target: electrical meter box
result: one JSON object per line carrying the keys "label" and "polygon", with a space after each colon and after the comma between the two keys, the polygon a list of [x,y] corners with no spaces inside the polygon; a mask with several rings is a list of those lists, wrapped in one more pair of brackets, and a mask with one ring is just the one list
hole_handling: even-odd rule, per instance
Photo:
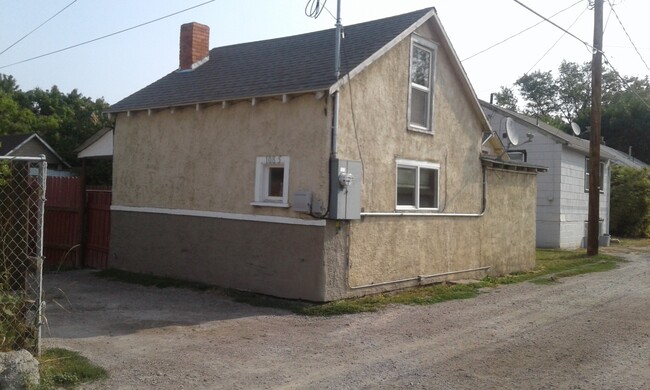
{"label": "electrical meter box", "polygon": [[361,201],[362,166],[360,161],[333,159],[329,161],[331,165],[329,218],[334,219],[347,220],[360,219]]}

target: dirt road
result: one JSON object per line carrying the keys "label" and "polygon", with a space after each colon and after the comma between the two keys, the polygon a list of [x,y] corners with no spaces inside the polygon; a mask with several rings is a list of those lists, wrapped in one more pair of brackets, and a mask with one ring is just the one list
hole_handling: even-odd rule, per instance
{"label": "dirt road", "polygon": [[281,310],[257,308],[233,302],[213,292],[198,292],[181,289],[159,289],[106,281],[95,277],[87,270],[45,276],[49,330],[44,330],[44,347],[60,346],[78,351],[109,370],[111,378],[85,387],[91,389],[304,389],[412,388],[427,389],[650,389],[650,253],[626,254],[629,261],[616,270],[563,279],[557,284],[543,286],[525,283],[491,289],[477,298],[422,307],[394,306],[377,313],[350,315],[328,318],[301,317]]}

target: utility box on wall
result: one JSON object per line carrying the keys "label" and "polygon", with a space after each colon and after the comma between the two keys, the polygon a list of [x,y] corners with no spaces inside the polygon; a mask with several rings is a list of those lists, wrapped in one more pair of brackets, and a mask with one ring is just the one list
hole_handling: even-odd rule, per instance
{"label": "utility box on wall", "polygon": [[362,166],[360,161],[333,159],[330,161],[331,167],[331,171],[329,218],[345,220],[360,219],[361,203]]}

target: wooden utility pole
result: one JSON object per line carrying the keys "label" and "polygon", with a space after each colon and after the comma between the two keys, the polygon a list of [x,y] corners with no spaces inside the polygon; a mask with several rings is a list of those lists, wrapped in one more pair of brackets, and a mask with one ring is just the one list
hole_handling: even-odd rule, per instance
{"label": "wooden utility pole", "polygon": [[603,0],[594,0],[594,29],[592,71],[592,96],[591,119],[590,158],[589,159],[589,202],[588,219],[587,256],[594,256],[598,254],[599,212],[600,145],[601,141],[601,106],[602,84],[602,58],[603,36]]}

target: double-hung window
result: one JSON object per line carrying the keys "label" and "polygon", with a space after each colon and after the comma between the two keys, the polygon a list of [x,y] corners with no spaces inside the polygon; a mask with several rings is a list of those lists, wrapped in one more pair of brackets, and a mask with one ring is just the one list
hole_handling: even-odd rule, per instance
{"label": "double-hung window", "polygon": [[411,45],[409,103],[408,104],[408,128],[412,130],[428,132],[432,132],[432,117],[433,95],[436,55],[436,45],[432,42],[417,36],[413,36]]}
{"label": "double-hung window", "polygon": [[436,210],[439,206],[439,175],[440,165],[433,163],[404,160],[397,160],[396,209],[413,209]]}
{"label": "double-hung window", "polygon": [[288,207],[288,194],[289,162],[290,160],[288,156],[263,156],[257,157],[256,164],[255,187],[255,200],[252,204],[257,206]]}

